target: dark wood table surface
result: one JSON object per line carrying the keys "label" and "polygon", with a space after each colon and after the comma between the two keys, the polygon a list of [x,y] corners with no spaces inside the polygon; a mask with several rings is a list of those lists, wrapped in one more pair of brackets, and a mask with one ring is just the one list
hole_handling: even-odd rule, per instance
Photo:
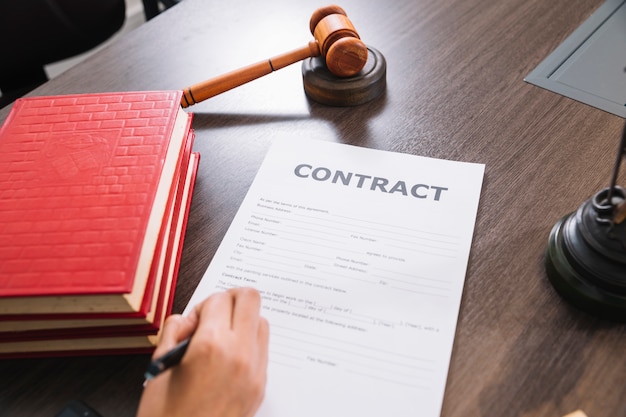
{"label": "dark wood table surface", "polygon": [[[283,137],[295,140],[306,137],[432,157],[487,164],[442,412],[443,417],[491,416],[559,417],[580,408],[591,417],[626,417],[626,326],[596,319],[569,306],[556,294],[546,278],[542,259],[552,224],[608,184],[624,119],[524,82],[523,78],[603,3],[599,0],[408,0],[369,1],[346,0],[341,3],[367,44],[381,51],[387,61],[387,90],[383,97],[359,107],[343,108],[323,106],[308,100],[304,94],[299,63],[190,108],[195,114],[196,150],[202,154],[173,309],[181,313],[212,258],[273,139]],[[177,89],[303,45],[312,38],[307,28],[310,15],[325,2],[282,0],[257,1],[231,0],[225,2],[186,0],[32,93],[38,95],[139,90]],[[107,417],[134,416],[142,388],[142,377],[149,356],[76,357],[0,361],[0,416],[53,416],[71,399],[83,399]],[[9,113],[7,108],[0,110],[0,121]]]}

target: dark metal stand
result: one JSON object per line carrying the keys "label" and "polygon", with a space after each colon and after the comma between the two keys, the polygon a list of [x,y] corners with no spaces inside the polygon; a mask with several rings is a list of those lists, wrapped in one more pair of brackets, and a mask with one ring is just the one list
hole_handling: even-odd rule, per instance
{"label": "dark metal stand", "polygon": [[626,220],[626,189],[616,185],[619,168],[626,152],[626,128],[625,126],[610,185],[582,204],[576,212],[566,216],[557,222],[550,233],[546,256],[546,266],[549,280],[561,296],[572,304],[589,313],[605,319],[626,322]]}

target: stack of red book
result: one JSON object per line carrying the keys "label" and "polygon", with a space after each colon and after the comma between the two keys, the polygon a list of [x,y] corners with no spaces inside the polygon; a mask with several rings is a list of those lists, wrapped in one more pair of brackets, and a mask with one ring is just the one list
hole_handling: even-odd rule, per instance
{"label": "stack of red book", "polygon": [[9,357],[148,352],[152,350],[165,317],[170,314],[186,224],[199,158],[192,150],[194,135],[191,126],[192,115],[180,108],[181,91],[153,91],[73,95],[26,98],[17,100],[0,130],[0,357]]}

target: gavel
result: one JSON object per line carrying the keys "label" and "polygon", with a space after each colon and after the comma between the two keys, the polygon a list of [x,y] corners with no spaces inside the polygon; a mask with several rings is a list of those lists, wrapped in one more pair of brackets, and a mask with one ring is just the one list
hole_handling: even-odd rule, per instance
{"label": "gavel", "polygon": [[368,48],[360,38],[353,25],[342,8],[336,5],[330,5],[316,10],[310,20],[310,30],[314,37],[306,46],[242,68],[193,85],[184,89],[181,104],[183,108],[190,106],[283,68],[308,58],[323,56],[328,70],[337,77],[350,77],[361,72],[368,59]]}

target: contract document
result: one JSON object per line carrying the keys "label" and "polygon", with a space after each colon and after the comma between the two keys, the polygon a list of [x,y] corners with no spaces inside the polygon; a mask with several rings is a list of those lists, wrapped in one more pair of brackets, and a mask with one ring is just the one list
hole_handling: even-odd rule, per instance
{"label": "contract document", "polygon": [[456,162],[314,140],[275,140],[211,263],[189,303],[186,312],[214,292],[233,287],[252,286],[262,295],[262,314],[270,322],[270,346],[267,391],[257,417],[361,417],[402,416],[436,417],[440,414],[484,172],[483,164]]}

